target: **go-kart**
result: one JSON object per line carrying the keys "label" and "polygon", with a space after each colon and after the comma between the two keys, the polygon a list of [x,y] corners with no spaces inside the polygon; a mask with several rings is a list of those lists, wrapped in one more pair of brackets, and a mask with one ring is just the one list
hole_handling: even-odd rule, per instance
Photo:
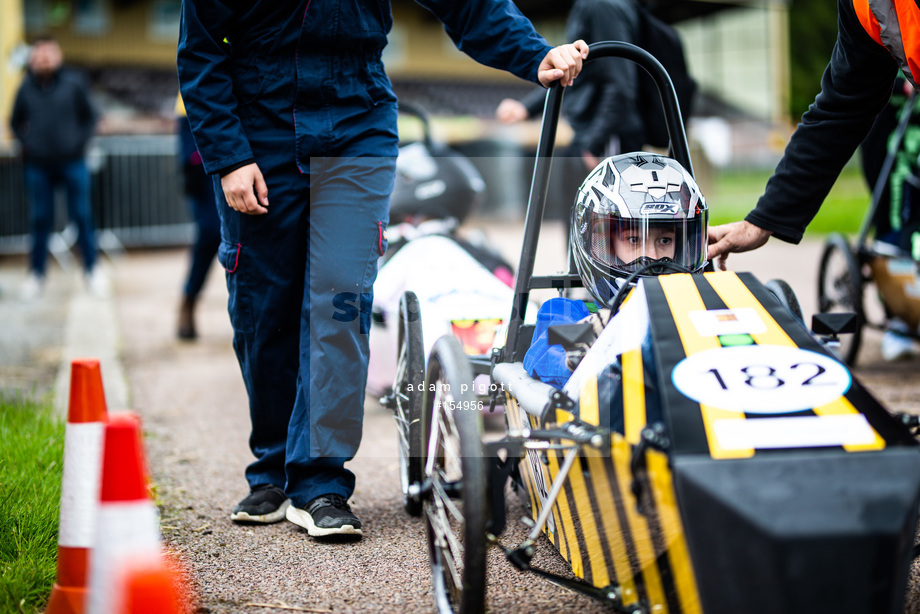
{"label": "go-kart", "polygon": [[370,338],[371,349],[367,389],[371,394],[387,397],[386,404],[392,406],[391,392],[397,367],[392,350],[400,337],[399,302],[404,292],[414,290],[419,301],[425,305],[426,320],[422,323],[425,355],[439,336],[455,333],[469,353],[484,353],[490,350],[495,327],[502,321],[512,290],[513,273],[510,266],[477,234],[460,232],[462,224],[484,199],[485,185],[481,175],[469,159],[432,137],[429,117],[422,107],[401,100],[399,112],[419,120],[422,128],[421,139],[401,146],[396,163],[396,181],[391,200],[387,250],[380,260],[378,276],[374,286],[375,299]]}
{"label": "go-kart", "polygon": [[[402,302],[401,370],[394,387],[408,411],[400,438],[408,442],[409,480],[406,496],[425,521],[436,606],[440,612],[483,612],[487,582],[486,549],[499,547],[513,566],[594,598],[620,613],[732,613],[901,612],[913,549],[920,498],[920,451],[908,425],[886,412],[827,346],[852,325],[852,314],[818,314],[806,329],[788,284],[765,285],[750,274],[730,272],[677,273],[642,278],[613,302],[611,319],[590,346],[576,324],[549,330],[556,343],[584,354],[566,385],[557,389],[530,376],[521,364],[535,328],[526,320],[532,293],[582,286],[574,272],[535,276],[533,271],[562,96],[561,87],[548,91],[514,294],[490,356],[469,357],[453,335],[439,338],[425,362],[415,332],[419,306],[408,294]],[[588,62],[612,56],[630,59],[649,72],[660,89],[671,141],[670,155],[693,174],[675,93],[665,70],[648,52],[624,42],[591,44]],[[504,544],[505,487],[509,479],[530,512],[528,537],[520,543]],[[499,440],[483,441],[482,415],[494,405],[504,405],[507,430]],[[554,548],[570,564],[572,578],[533,565],[537,548]],[[490,379],[484,390],[473,382],[484,375]]]}
{"label": "go-kart", "polygon": [[[374,289],[375,296],[370,335],[370,354],[367,391],[381,398],[382,405],[392,409],[401,434],[406,434],[411,427],[409,403],[417,403],[421,390],[406,394],[405,383],[409,369],[419,374],[436,339],[453,334],[468,355],[489,355],[497,328],[501,326],[513,294],[513,268],[478,234],[460,227],[484,197],[485,183],[470,160],[432,137],[429,117],[422,108],[401,100],[400,112],[415,117],[422,125],[422,139],[401,146],[396,163],[396,183],[391,199],[387,252],[382,256]],[[409,440],[401,437],[399,446],[404,494],[410,479],[418,480],[417,462],[409,460]],[[407,511],[418,515],[421,506],[405,497]],[[395,358],[391,348],[398,347]]]}
{"label": "go-kart", "polygon": [[[898,318],[906,324],[905,334],[920,340],[920,264],[907,250],[886,240],[869,240],[887,181],[893,169],[896,156],[903,142],[918,94],[914,91],[902,109],[894,135],[871,196],[871,202],[853,246],[842,233],[833,233],[827,237],[820,261],[818,284],[818,307],[821,312],[850,312],[858,314],[853,335],[844,337],[836,351],[848,365],[855,367],[863,336],[863,328],[885,329],[888,318]],[[876,295],[884,313],[884,317],[873,317],[871,310],[865,309],[864,295],[873,282],[876,287]],[[920,186],[920,178],[915,175],[909,179],[915,186]]]}

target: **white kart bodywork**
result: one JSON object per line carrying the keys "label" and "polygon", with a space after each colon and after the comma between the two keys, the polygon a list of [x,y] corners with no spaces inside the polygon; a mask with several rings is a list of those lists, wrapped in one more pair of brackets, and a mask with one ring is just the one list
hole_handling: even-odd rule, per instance
{"label": "white kart bodywork", "polygon": [[[367,392],[373,395],[382,395],[392,386],[396,371],[400,299],[406,291],[412,290],[419,299],[423,341],[426,359],[435,341],[442,336],[453,332],[452,322],[507,320],[512,305],[513,289],[500,280],[450,237],[438,234],[431,234],[411,239],[380,268],[374,287],[374,307],[375,317],[370,336],[370,356]],[[531,314],[537,313],[534,308],[527,311]]]}

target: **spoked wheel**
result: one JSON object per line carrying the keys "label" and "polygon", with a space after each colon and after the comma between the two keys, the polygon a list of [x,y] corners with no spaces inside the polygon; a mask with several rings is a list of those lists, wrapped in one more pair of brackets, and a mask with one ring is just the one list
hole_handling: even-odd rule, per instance
{"label": "spoked wheel", "polygon": [[446,336],[437,341],[428,359],[424,413],[425,457],[423,472],[431,491],[423,503],[432,574],[433,591],[439,613],[478,614],[484,610],[485,598],[486,535],[488,514],[487,495],[487,467],[483,452],[481,416],[476,397],[472,391],[473,375],[468,361],[456,337]]}
{"label": "spoked wheel", "polygon": [[801,308],[794,291],[788,283],[781,279],[772,279],[764,285],[770,292],[776,296],[780,303],[795,319],[804,325],[804,319]]}
{"label": "spoked wheel", "polygon": [[862,297],[863,281],[860,267],[844,236],[837,234],[833,234],[828,237],[820,262],[818,285],[818,307],[820,312],[855,312],[857,316],[857,326],[854,333],[840,336],[840,346],[834,350],[841,360],[851,366],[855,366],[862,336],[862,327],[865,322]]}
{"label": "spoked wheel", "polygon": [[393,401],[394,415],[397,427],[400,477],[404,508],[410,515],[417,516],[421,514],[422,504],[420,499],[409,495],[409,486],[422,482],[423,453],[422,413],[425,371],[424,352],[419,301],[412,291],[405,293],[400,301],[397,362]]}

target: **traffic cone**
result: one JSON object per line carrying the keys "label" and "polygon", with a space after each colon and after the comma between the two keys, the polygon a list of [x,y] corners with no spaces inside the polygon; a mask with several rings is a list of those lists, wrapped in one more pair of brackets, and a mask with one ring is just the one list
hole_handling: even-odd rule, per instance
{"label": "traffic cone", "polygon": [[87,610],[89,614],[114,614],[120,611],[124,600],[124,572],[133,565],[152,564],[160,555],[160,537],[158,512],[149,494],[146,463],[142,442],[139,416],[132,413],[118,413],[111,416],[106,426],[96,538],[90,559]]}
{"label": "traffic cone", "polygon": [[65,429],[65,444],[59,524],[57,575],[46,610],[46,614],[81,614],[84,610],[87,588],[87,570],[90,551],[95,539],[104,431],[107,414],[99,361],[94,359],[72,360],[68,419]]}
{"label": "traffic cone", "polygon": [[119,614],[185,614],[190,611],[190,596],[181,570],[177,569],[177,563],[162,557],[129,565],[125,572],[124,594]]}

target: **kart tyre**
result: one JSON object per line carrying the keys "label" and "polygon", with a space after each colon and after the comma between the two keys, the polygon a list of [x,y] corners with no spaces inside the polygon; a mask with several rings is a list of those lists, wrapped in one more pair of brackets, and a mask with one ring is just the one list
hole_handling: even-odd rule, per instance
{"label": "kart tyre", "polygon": [[804,318],[801,307],[793,290],[787,282],[781,279],[772,279],[765,284],[766,289],[770,291],[777,299],[784,308],[797,320],[804,325]]}
{"label": "kart tyre", "polygon": [[394,417],[397,425],[400,481],[404,508],[411,516],[419,516],[422,511],[422,501],[416,496],[410,495],[410,486],[420,484],[422,480],[423,452],[422,413],[425,365],[419,300],[413,292],[407,291],[400,300],[396,375],[394,385]]}
{"label": "kart tyre", "polygon": [[854,312],[858,315],[855,333],[840,336],[840,346],[834,350],[838,357],[851,367],[855,366],[862,339],[862,330],[865,320],[863,305],[863,280],[860,266],[845,237],[835,232],[827,238],[820,262],[818,285],[818,309],[820,313],[837,312]]}
{"label": "kart tyre", "polygon": [[429,357],[427,370],[423,429],[425,434],[423,474],[431,493],[425,498],[423,509],[431,565],[433,591],[438,611],[443,614],[479,614],[485,610],[486,534],[488,517],[487,492],[487,467],[482,444],[482,419],[477,399],[472,390],[472,370],[460,344],[454,336],[444,336],[436,342]]}

